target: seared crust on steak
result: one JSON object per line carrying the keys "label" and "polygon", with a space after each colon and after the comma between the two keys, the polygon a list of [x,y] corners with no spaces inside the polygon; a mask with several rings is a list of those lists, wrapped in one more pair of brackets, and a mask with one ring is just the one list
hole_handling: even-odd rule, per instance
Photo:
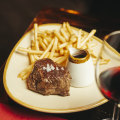
{"label": "seared crust on steak", "polygon": [[67,96],[69,95],[70,86],[70,82],[71,78],[70,74],[66,67],[64,67],[56,63],[50,59],[46,58],[45,59],[39,60],[35,62],[34,67],[32,72],[27,79],[27,85],[28,89],[32,90],[33,91],[37,92],[44,95],[48,95],[52,94],[56,95]]}

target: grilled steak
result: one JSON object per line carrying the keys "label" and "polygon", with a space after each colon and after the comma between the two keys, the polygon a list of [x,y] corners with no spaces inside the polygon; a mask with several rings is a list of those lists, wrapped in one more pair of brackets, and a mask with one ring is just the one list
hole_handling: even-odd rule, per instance
{"label": "grilled steak", "polygon": [[67,96],[69,95],[70,86],[70,82],[71,78],[69,71],[64,67],[52,61],[51,59],[46,58],[41,60],[36,61],[36,64],[35,62],[33,70],[32,72],[27,79],[27,85],[28,89],[29,89],[36,92],[40,93],[44,95],[48,95],[52,94],[56,95]]}

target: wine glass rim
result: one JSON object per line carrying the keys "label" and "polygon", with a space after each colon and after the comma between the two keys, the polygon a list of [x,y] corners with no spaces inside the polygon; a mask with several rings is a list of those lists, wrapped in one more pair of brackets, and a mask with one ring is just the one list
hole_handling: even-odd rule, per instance
{"label": "wine glass rim", "polygon": [[111,33],[107,35],[109,36],[116,35],[116,34],[120,34],[120,30],[112,32]]}
{"label": "wine glass rim", "polygon": [[120,30],[116,30],[118,31],[114,31],[105,36],[104,39],[105,41],[111,36],[118,34],[120,34]]}

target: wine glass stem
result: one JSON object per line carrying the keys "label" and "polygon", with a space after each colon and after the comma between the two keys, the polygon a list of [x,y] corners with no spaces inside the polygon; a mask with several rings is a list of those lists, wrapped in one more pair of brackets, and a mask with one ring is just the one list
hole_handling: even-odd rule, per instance
{"label": "wine glass stem", "polygon": [[116,102],[114,106],[113,113],[112,120],[118,120],[119,118],[119,111],[118,104]]}

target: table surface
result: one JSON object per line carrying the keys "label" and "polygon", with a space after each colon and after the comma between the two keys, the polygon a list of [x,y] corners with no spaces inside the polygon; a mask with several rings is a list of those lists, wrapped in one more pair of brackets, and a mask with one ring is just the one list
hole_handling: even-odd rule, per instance
{"label": "table surface", "polygon": [[[65,0],[67,1],[52,0],[52,3],[48,0],[45,3],[41,0],[36,0],[36,2],[25,0],[27,1],[21,0],[16,2],[15,0],[8,1],[4,0],[6,1],[0,1],[0,27],[1,25],[0,32],[1,37],[0,44],[0,66],[2,66],[0,72],[0,83],[2,83],[2,78],[5,60],[6,60],[11,50],[15,44],[20,38],[24,33],[37,13],[40,11],[41,19],[40,24],[44,23],[53,22],[61,23],[64,21],[69,21],[73,26],[81,28],[89,32],[93,28],[97,29],[97,32],[96,36],[102,38],[107,34],[113,31],[118,30],[120,29],[120,14],[118,14],[120,11],[119,7],[117,2],[110,2],[109,0],[109,5],[107,2],[100,0],[102,1],[86,0]],[[81,112],[72,113],[64,114],[53,114],[51,115],[57,116],[68,119],[69,120],[100,120],[103,118],[110,117],[112,116],[113,104],[110,100],[109,102],[105,104],[95,108]],[[13,102],[7,95],[4,89],[3,84],[0,84],[0,102],[1,102],[15,106],[21,108],[21,106]],[[79,11],[79,14],[73,14],[66,12],[66,9],[71,9]],[[28,109],[26,108],[22,108],[26,110]],[[36,113],[40,112],[32,111]],[[58,9],[60,8],[65,8],[63,9]],[[57,8],[52,8],[55,7]]]}

